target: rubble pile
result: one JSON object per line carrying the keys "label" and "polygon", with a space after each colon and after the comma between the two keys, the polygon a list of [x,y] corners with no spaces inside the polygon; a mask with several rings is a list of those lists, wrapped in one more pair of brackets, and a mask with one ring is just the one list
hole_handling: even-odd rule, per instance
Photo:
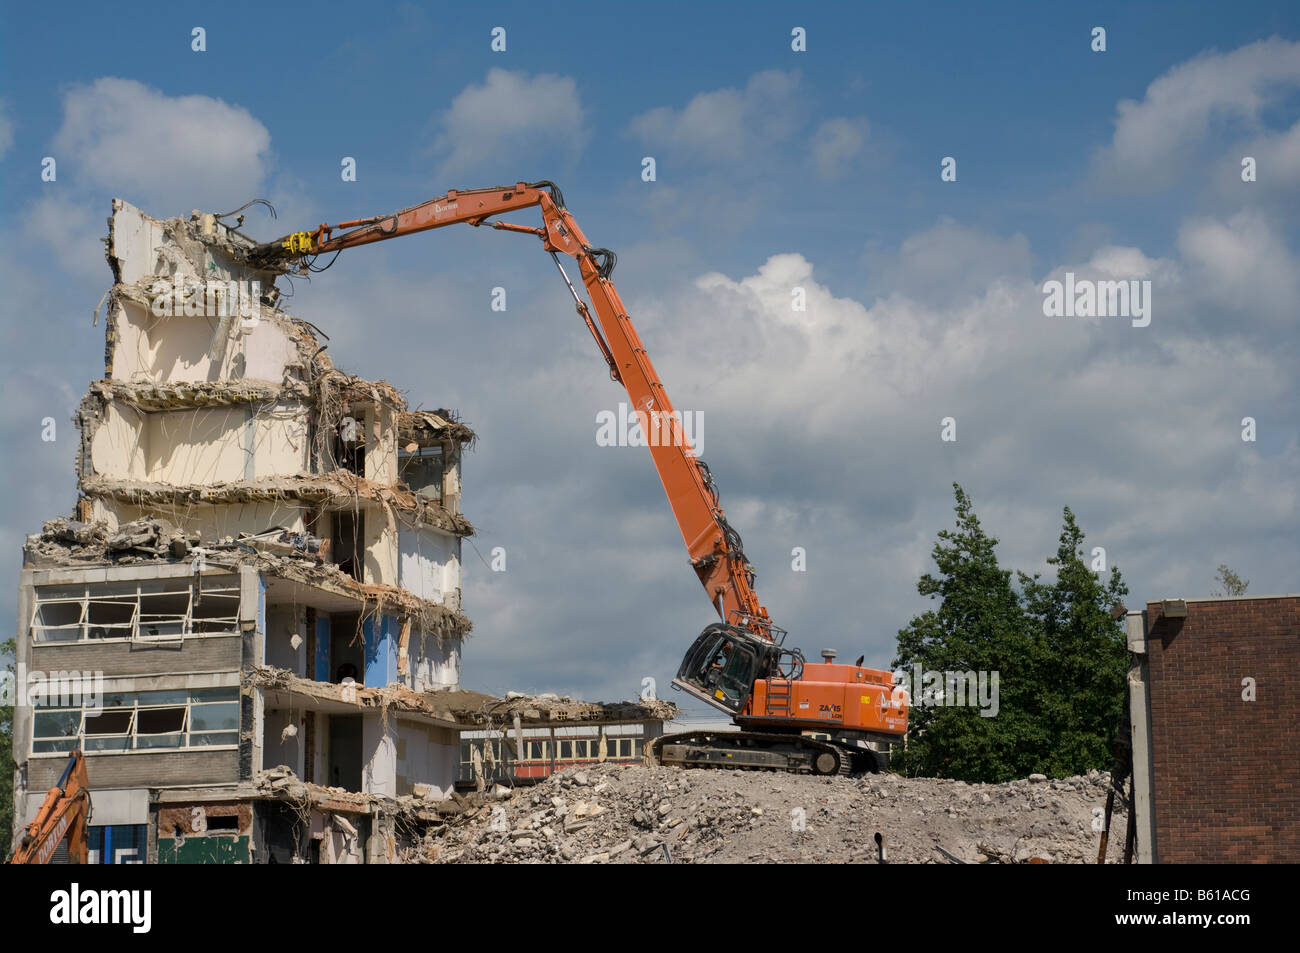
{"label": "rubble pile", "polygon": [[[1094,827],[1104,809],[1109,782],[1106,772],[1051,781],[1040,775],[1003,784],[972,784],[942,779],[905,778],[887,774],[853,778],[629,765],[594,765],[584,769],[567,769],[535,786],[515,789],[496,801],[477,805],[424,836],[424,860],[439,863],[631,863],[878,862],[875,834],[881,834],[889,863],[1095,863],[1100,834]],[[1107,862],[1120,861],[1126,820],[1117,798]]]}
{"label": "rubble pile", "polygon": [[279,766],[256,773],[244,792],[248,796],[278,799],[295,806],[315,805],[334,810],[351,807],[359,813],[371,812],[377,808],[387,815],[398,815],[409,821],[431,824],[441,823],[443,816],[460,812],[466,799],[445,801],[436,797],[436,791],[424,785],[418,785],[422,793],[392,797],[349,791],[342,787],[322,785],[301,781],[289,766]]}

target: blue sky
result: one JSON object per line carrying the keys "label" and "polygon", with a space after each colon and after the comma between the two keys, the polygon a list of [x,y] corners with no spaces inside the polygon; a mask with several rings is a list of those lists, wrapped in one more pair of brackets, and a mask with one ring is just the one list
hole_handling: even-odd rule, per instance
{"label": "blue sky", "polygon": [[[37,439],[44,415],[65,422],[102,362],[103,332],[88,320],[110,277],[97,246],[115,194],[160,217],[272,198],[281,220],[249,220],[256,236],[406,207],[448,189],[538,178],[557,180],[589,238],[621,254],[616,280],[677,406],[706,414],[706,451],[774,614],[810,654],[826,643],[886,665],[895,633],[922,604],[913,591],[937,530],[949,524],[952,480],[967,486],[1010,567],[1044,570],[1066,504],[1129,578],[1133,600],[1210,592],[1217,563],[1230,562],[1261,592],[1296,591],[1296,247],[1300,182],[1300,11],[1290,3],[950,4],[290,5],[174,3],[129,15],[97,4],[68,17],[6,3],[0,62],[0,150],[6,392],[2,571],[16,581],[20,540],[75,499],[71,424],[52,445]],[[619,403],[546,258],[524,240],[466,229],[354,251],[312,285],[296,284],[293,311],[326,328],[337,364],[406,389],[413,405],[456,407],[482,436],[466,467],[465,512],[482,529],[475,545],[518,553],[509,572],[492,577],[466,546],[466,609],[477,625],[464,661],[466,685],[628,696],[648,673],[663,683],[707,615],[645,452],[594,447],[592,417]],[[1155,318],[1145,334],[1117,319],[1054,325],[1037,310],[1045,277],[1086,269],[1155,282]],[[810,320],[792,324],[776,305],[796,282],[813,288]],[[1241,184],[1236,164],[1259,153],[1260,181]],[[1257,444],[1234,439],[1246,414],[1261,420]],[[938,419],[958,415],[958,443],[940,444]],[[494,285],[511,291],[506,316],[486,309]],[[810,550],[808,573],[789,572],[791,546]],[[939,182],[942,157],[957,157],[958,181]],[[39,180],[45,155],[59,159],[57,183]],[[339,180],[343,155],[357,158],[358,181]],[[791,27],[807,28],[807,53],[790,50]],[[492,27],[507,28],[507,52],[489,50]],[[207,52],[190,50],[191,27],[207,29]],[[1089,49],[1093,26],[1107,29],[1107,52]],[[657,158],[657,182],[640,180],[645,155]]]}

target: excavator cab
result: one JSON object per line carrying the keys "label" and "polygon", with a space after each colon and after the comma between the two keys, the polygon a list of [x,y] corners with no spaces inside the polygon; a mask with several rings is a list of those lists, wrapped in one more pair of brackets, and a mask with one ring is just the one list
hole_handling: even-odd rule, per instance
{"label": "excavator cab", "polygon": [[756,680],[767,677],[777,660],[781,650],[778,645],[738,626],[716,623],[704,630],[686,654],[673,681],[674,687],[730,715],[739,712],[748,701]]}

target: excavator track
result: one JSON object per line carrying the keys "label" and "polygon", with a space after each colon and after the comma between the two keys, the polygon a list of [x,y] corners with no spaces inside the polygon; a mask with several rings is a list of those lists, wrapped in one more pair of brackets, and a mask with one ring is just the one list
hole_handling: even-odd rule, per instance
{"label": "excavator track", "polygon": [[738,770],[761,770],[847,776],[851,773],[852,759],[850,750],[831,743],[793,734],[725,731],[696,731],[660,736],[649,747],[653,762],[660,765]]}

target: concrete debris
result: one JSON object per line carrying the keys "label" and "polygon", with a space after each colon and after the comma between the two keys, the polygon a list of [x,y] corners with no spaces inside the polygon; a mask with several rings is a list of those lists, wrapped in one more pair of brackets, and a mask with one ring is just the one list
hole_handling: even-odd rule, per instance
{"label": "concrete debris", "polygon": [[251,666],[244,670],[245,683],[264,689],[282,689],[328,702],[346,702],[362,709],[375,708],[424,715],[441,722],[468,729],[512,723],[515,713],[519,714],[522,725],[634,722],[649,720],[671,721],[680,712],[673,703],[657,700],[607,703],[578,701],[554,696],[549,700],[534,696],[503,698],[468,690],[417,692],[399,683],[381,687],[319,682],[300,678],[288,670],[264,666]]}
{"label": "concrete debris", "polygon": [[[880,833],[890,863],[1095,863],[1098,838],[1093,819],[1104,805],[1110,777],[1102,771],[1065,779],[984,784],[882,775],[829,778],[759,772],[611,765],[563,770],[535,787],[517,789],[509,800],[467,810],[424,838],[424,859],[442,863],[754,863],[759,862],[876,863],[879,850],[874,838]],[[1117,814],[1111,829],[1124,830],[1125,815]],[[1112,851],[1108,862],[1116,862],[1121,851]]]}
{"label": "concrete debris", "polygon": [[433,412],[423,411],[400,412],[397,417],[397,431],[399,443],[404,446],[414,444],[421,446],[448,440],[471,446],[477,436],[470,428],[457,420],[452,412],[445,409]]}
{"label": "concrete debris", "polygon": [[327,473],[302,476],[286,476],[256,480],[184,485],[175,485],[139,480],[88,478],[82,479],[81,490],[87,496],[107,498],[144,507],[159,505],[174,507],[201,503],[218,504],[292,501],[343,508],[361,499],[385,504],[396,517],[411,527],[432,526],[463,537],[475,534],[473,526],[465,517],[449,512],[438,503],[419,495],[404,487],[379,484],[345,470],[335,470]]}
{"label": "concrete debris", "polygon": [[42,568],[140,563],[154,561],[192,561],[199,549],[208,568],[252,566],[264,572],[356,599],[370,612],[409,618],[420,627],[421,632],[431,637],[466,636],[472,631],[472,622],[460,612],[418,597],[401,587],[361,583],[329,562],[321,562],[321,541],[303,534],[274,533],[274,540],[287,539],[286,543],[226,538],[201,541],[196,534],[182,535],[162,519],[145,518],[121,525],[113,534],[102,521],[88,524],[60,517],[44,524],[42,533],[28,536],[24,549],[24,566]]}
{"label": "concrete debris", "polygon": [[[115,553],[127,551],[144,553],[161,556],[172,552],[172,541],[177,540],[178,547],[182,547],[181,556],[185,551],[189,541],[170,522],[146,517],[119,526],[117,532],[109,536],[105,541],[105,547],[108,553]],[[198,536],[194,540],[196,545]]]}
{"label": "concrete debris", "polygon": [[301,781],[289,766],[280,765],[275,768],[259,772],[236,792],[238,797],[274,799],[284,801],[298,808],[313,807],[327,811],[361,814],[381,813],[390,816],[400,816],[408,821],[426,824],[442,824],[445,818],[463,811],[467,802],[465,798],[440,800],[418,795],[394,797],[350,791],[340,787],[325,786]]}
{"label": "concrete debris", "polygon": [[107,538],[107,523],[100,521],[88,523],[60,517],[44,523],[42,536],[56,543],[67,544],[72,547],[92,546],[105,543]]}

